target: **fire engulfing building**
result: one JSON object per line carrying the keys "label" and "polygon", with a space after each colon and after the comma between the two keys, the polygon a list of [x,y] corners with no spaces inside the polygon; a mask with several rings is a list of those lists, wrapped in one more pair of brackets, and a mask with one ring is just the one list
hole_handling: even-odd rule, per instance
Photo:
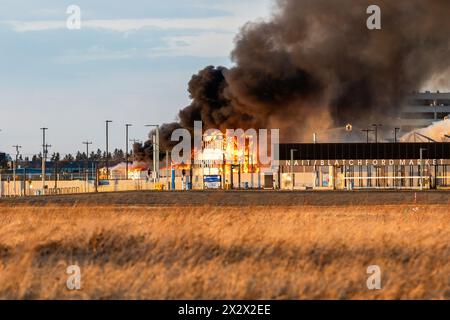
{"label": "fire engulfing building", "polygon": [[[200,160],[191,171],[194,189],[216,188],[235,189],[260,188],[294,190],[347,190],[370,189],[436,189],[450,187],[450,143],[443,142],[415,143],[340,143],[280,144],[275,149],[279,151],[279,159],[269,166],[263,166],[258,162],[256,153],[252,154],[253,147],[247,142],[244,149],[238,150],[234,144],[225,148],[222,139],[204,139]],[[223,161],[226,157],[232,154],[231,161]]]}
{"label": "fire engulfing building", "polygon": [[[251,137],[245,137],[245,144],[236,137],[226,137],[222,133],[212,135],[203,135],[200,150],[192,150],[193,163],[175,163],[174,159],[164,158],[165,166],[160,167],[157,175],[150,175],[151,164],[146,162],[136,162],[128,166],[128,180],[144,180],[155,188],[166,190],[195,189],[269,189],[292,190],[343,190],[398,189],[439,189],[450,188],[450,142],[358,143],[317,143],[275,144],[270,147],[271,150],[261,150],[259,144],[253,145]],[[122,164],[110,169],[112,179],[125,179],[126,165]],[[270,154],[271,162],[263,164],[261,155]]]}
{"label": "fire engulfing building", "polygon": [[261,180],[262,167],[258,162],[258,156],[256,146],[250,137],[245,137],[242,141],[242,145],[239,145],[239,139],[236,137],[228,137],[220,133],[213,135],[203,135],[202,142],[202,146],[200,151],[194,150],[194,164],[190,173],[191,179],[189,176],[186,180],[192,179],[192,187],[198,189],[218,189],[222,188],[227,189],[242,188],[246,189],[253,188],[260,188],[264,186]]}

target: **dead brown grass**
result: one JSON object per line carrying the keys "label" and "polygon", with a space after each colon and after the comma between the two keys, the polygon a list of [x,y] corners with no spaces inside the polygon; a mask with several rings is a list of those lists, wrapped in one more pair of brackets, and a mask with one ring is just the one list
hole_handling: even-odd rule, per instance
{"label": "dead brown grass", "polygon": [[[88,206],[0,207],[0,299],[64,299],[68,298],[99,299],[450,299],[450,216],[448,206],[423,206],[414,211],[412,206],[292,207],[152,207]],[[82,273],[82,291],[69,291],[66,287],[66,266],[78,263]],[[375,264],[382,268],[382,290],[371,291],[366,288],[366,267]]]}

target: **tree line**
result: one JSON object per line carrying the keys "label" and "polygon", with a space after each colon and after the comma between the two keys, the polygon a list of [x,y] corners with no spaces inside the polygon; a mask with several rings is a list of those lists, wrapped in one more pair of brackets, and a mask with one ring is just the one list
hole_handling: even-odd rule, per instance
{"label": "tree line", "polygon": [[[96,151],[91,151],[87,157],[86,152],[79,151],[73,154],[70,153],[62,155],[58,152],[54,152],[47,155],[47,161],[54,162],[62,162],[62,163],[82,161],[91,161],[102,162],[106,161],[106,152],[99,149]],[[36,154],[31,157],[19,155],[18,160],[19,164],[25,167],[40,167],[42,160],[42,151],[41,153]],[[113,152],[109,152],[109,155],[108,159],[111,165],[113,165],[125,161],[125,152],[121,149],[116,148]],[[7,168],[7,163],[5,159],[0,159],[0,168]],[[133,161],[133,155],[132,151],[129,151],[129,161]],[[12,160],[16,160],[15,159],[14,155]]]}
{"label": "tree line", "polygon": [[[87,157],[86,152],[79,151],[74,154],[66,154],[63,156],[58,152],[54,152],[48,156],[48,161],[65,161],[69,162],[74,161],[106,161],[106,151],[102,151],[98,148],[96,152],[92,151]],[[109,152],[109,158],[108,156],[109,161],[116,162],[120,162],[125,161],[125,152],[121,149],[116,148],[113,152]],[[40,160],[41,162],[42,156],[41,152],[37,155],[34,155],[31,161]],[[129,159],[132,159],[132,153],[130,150],[129,155]]]}

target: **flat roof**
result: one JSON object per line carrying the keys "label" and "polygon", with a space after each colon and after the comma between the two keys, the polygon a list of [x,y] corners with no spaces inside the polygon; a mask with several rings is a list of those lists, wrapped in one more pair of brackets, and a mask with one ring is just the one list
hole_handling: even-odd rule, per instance
{"label": "flat roof", "polygon": [[291,160],[291,149],[298,150],[294,152],[294,160],[360,160],[367,159],[371,160],[378,159],[390,159],[394,160],[407,159],[420,159],[420,149],[423,148],[423,159],[450,159],[450,143],[320,143],[314,144],[311,143],[307,144],[279,144],[279,150],[280,160]]}

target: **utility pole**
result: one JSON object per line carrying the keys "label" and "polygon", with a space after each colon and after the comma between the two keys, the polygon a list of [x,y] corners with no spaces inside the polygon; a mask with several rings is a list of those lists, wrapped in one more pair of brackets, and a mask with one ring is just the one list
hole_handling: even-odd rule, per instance
{"label": "utility pole", "polygon": [[397,140],[397,134],[400,130],[401,129],[397,127],[395,128],[394,129],[394,141],[395,143],[399,142]]}
{"label": "utility pole", "polygon": [[89,145],[92,145],[93,143],[87,140],[83,142],[82,143],[86,145],[86,164],[85,175],[86,185],[86,189],[87,191],[87,187],[89,178]]}
{"label": "utility pole", "polygon": [[129,127],[133,126],[131,125],[133,124],[126,124],[126,152],[125,156],[126,168],[126,180],[130,179],[129,178],[129,172],[128,168],[129,160],[129,152],[128,154],[129,147],[128,142],[129,144],[129,137],[128,139],[129,133]]}
{"label": "utility pole", "polygon": [[366,132],[367,138],[367,142],[366,142],[368,145],[369,141],[369,134],[370,132],[374,132],[374,130],[369,129],[366,129],[362,130],[362,132]]}
{"label": "utility pole", "polygon": [[105,121],[106,127],[106,157],[105,161],[106,167],[106,172],[107,180],[109,180],[109,124],[113,122],[112,120],[107,120]]}
{"label": "utility pole", "polygon": [[89,145],[91,145],[94,143],[90,141],[83,141],[85,142],[81,142],[85,145],[86,145],[86,161],[88,162],[86,162],[88,165],[89,155]]}
{"label": "utility pole", "polygon": [[16,170],[18,161],[19,153],[19,149],[23,147],[19,145],[16,145],[12,147],[16,149],[15,163],[14,161],[13,170],[13,174],[14,192],[14,196],[16,196],[17,195],[16,190]]}
{"label": "utility pole", "polygon": [[153,135],[152,139],[153,147],[153,172],[152,172],[154,187],[156,184],[156,183],[158,176],[158,164],[156,160],[157,146],[158,141],[156,135]]}
{"label": "utility pole", "polygon": [[[46,164],[46,161],[48,153],[48,149],[52,147],[50,144],[45,144],[45,157],[44,164]],[[44,175],[45,177],[46,169],[45,171]]]}
{"label": "utility pole", "polygon": [[55,166],[54,170],[54,174],[55,180],[54,186],[55,192],[58,187],[58,178],[59,180],[58,173],[58,164],[59,158],[58,160],[58,156],[56,153],[54,160],[54,166]]}
{"label": "utility pole", "polygon": [[48,130],[48,128],[44,127],[41,128],[43,136],[43,141],[42,145],[43,149],[42,156],[42,173],[41,171],[42,177],[42,184],[43,194],[45,191],[45,184],[46,176],[45,178],[46,168],[46,155],[47,151],[46,136],[46,130]]}

